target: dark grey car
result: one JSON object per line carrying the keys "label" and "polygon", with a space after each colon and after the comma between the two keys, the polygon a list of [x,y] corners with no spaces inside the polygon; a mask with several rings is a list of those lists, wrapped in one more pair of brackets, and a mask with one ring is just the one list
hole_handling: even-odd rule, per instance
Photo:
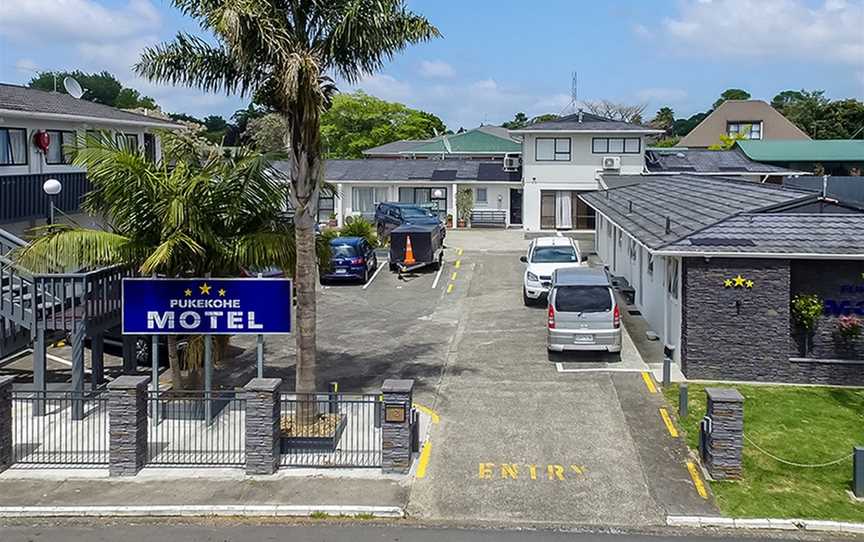
{"label": "dark grey car", "polygon": [[590,350],[621,352],[620,313],[607,272],[603,269],[589,268],[564,268],[554,271],[548,304],[547,335],[547,347],[549,351]]}

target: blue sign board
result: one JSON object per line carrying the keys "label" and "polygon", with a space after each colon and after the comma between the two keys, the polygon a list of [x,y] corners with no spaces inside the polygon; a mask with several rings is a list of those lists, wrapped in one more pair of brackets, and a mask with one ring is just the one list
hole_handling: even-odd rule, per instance
{"label": "blue sign board", "polygon": [[286,334],[291,332],[292,284],[291,279],[255,278],[217,279],[180,279],[131,278],[122,280],[122,334],[145,335],[180,334]]}

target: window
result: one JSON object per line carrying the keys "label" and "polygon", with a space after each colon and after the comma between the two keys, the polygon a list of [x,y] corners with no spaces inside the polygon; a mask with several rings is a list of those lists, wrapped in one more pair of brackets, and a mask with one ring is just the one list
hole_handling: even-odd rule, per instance
{"label": "window", "polygon": [[359,212],[365,218],[370,218],[374,216],[376,206],[387,199],[387,187],[354,187],[352,190],[352,208],[353,212]]}
{"label": "window", "polygon": [[535,157],[536,161],[569,161],[571,158],[571,142],[569,138],[537,138],[535,142]]}
{"label": "window", "polygon": [[335,205],[334,196],[329,196],[323,195],[319,195],[318,223],[325,223],[330,220],[331,216],[335,216]]}
{"label": "window", "polygon": [[475,188],[475,199],[476,203],[481,204],[486,204],[488,200],[487,199],[487,188]]}
{"label": "window", "polygon": [[139,148],[138,142],[138,138],[137,134],[129,134],[117,133],[116,136],[117,144],[125,149],[133,152],[137,152]]}
{"label": "window", "polygon": [[743,135],[745,139],[758,140],[762,139],[762,121],[731,121],[727,123],[727,135],[732,137],[738,134]]}
{"label": "window", "polygon": [[562,312],[578,312],[589,313],[608,312],[613,309],[612,296],[608,287],[604,286],[562,286],[556,288],[555,295],[555,309]]}
{"label": "window", "polygon": [[27,150],[27,133],[25,129],[15,128],[0,128],[0,165],[25,165],[28,163]]}
{"label": "window", "polygon": [[639,154],[641,151],[641,138],[635,137],[629,138],[592,138],[592,153],[597,154]]}
{"label": "window", "polygon": [[156,146],[155,135],[150,133],[144,133],[144,149],[145,157],[149,162],[154,163],[156,162]]}
{"label": "window", "polygon": [[531,258],[531,263],[563,263],[578,262],[578,258],[575,249],[571,246],[543,246],[535,248]]}
{"label": "window", "polygon": [[76,139],[76,132],[70,131],[48,130],[47,133],[49,137],[49,147],[45,155],[46,164],[52,165],[65,164],[70,164],[72,161]]}

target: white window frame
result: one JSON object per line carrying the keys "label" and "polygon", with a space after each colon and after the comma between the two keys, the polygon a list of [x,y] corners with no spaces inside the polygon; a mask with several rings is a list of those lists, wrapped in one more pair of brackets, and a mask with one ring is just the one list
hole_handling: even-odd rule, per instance
{"label": "white window frame", "polygon": [[[745,127],[749,127],[746,133],[746,139],[751,140],[761,140],[763,135],[763,121],[727,121],[727,134],[730,138],[739,133],[745,133],[741,131]],[[758,137],[754,137],[754,131],[758,133]]]}
{"label": "white window frame", "polygon": [[[539,162],[571,161],[572,147],[570,138],[559,138],[539,137],[535,139],[535,160]],[[540,158],[540,142],[552,142],[551,157],[545,158]]]}
{"label": "white window frame", "polygon": [[[591,150],[593,154],[641,154],[642,150],[642,139],[639,137],[592,137]],[[616,148],[620,144],[619,150],[612,149],[612,142],[615,142]],[[637,146],[634,151],[633,145]]]}
{"label": "white window frame", "polygon": [[[6,137],[5,142],[7,146],[6,152],[8,152],[10,158],[9,162],[0,163],[0,167],[15,166],[25,166],[29,164],[29,147],[28,132],[26,128],[10,127],[1,127],[0,131],[6,131]],[[14,132],[18,134],[22,134],[24,146],[23,147],[23,156],[19,157],[13,154],[12,133]],[[16,161],[16,158],[20,158],[24,161]]]}
{"label": "white window frame", "polygon": [[[475,190],[475,202],[478,204],[488,204],[488,189],[485,187],[476,187]],[[482,192],[483,197],[480,196]]]}

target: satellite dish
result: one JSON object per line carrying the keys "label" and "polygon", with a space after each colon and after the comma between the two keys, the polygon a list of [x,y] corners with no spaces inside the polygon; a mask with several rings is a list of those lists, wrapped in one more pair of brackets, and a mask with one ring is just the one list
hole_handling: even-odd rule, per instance
{"label": "satellite dish", "polygon": [[78,82],[73,78],[69,76],[64,78],[63,83],[65,89],[69,95],[79,100],[84,94],[84,90]]}

